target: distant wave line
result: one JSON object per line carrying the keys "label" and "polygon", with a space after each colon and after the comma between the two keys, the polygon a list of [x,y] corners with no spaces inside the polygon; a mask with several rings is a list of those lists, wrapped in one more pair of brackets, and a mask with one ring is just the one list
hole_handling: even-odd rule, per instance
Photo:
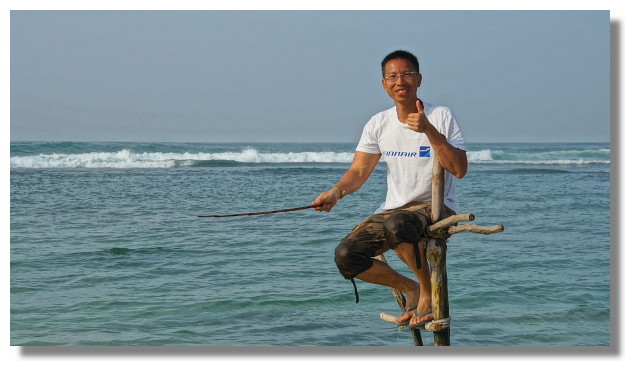
{"label": "distant wave line", "polygon": [[239,163],[346,163],[352,161],[353,154],[345,152],[316,152],[260,153],[254,149],[246,149],[241,152],[201,153],[173,153],[153,152],[135,153],[127,149],[116,152],[96,152],[77,154],[43,154],[31,156],[19,156],[11,157],[10,168],[164,168],[198,166],[206,163],[211,166],[215,164],[221,166],[232,162]]}
{"label": "distant wave line", "polygon": [[[124,149],[116,152],[95,152],[75,154],[43,154],[27,156],[15,156],[10,159],[10,168],[163,168],[186,167],[213,167],[236,166],[243,164],[282,163],[351,163],[355,153],[345,152],[314,152],[262,153],[251,147],[238,152],[200,153],[148,152],[136,153],[128,149]],[[594,164],[610,164],[610,150],[606,149],[592,150],[578,150],[529,153],[518,153],[496,150],[486,149],[468,152],[468,159],[471,163],[490,164],[537,164],[541,165]]]}

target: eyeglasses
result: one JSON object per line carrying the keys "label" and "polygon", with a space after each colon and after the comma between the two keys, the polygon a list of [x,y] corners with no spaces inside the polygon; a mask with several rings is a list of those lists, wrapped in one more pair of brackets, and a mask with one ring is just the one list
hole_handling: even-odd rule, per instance
{"label": "eyeglasses", "polygon": [[414,81],[415,77],[415,76],[419,74],[418,72],[404,72],[406,73],[398,74],[392,74],[384,77],[384,79],[390,82],[396,82],[401,76],[404,80],[413,81]]}

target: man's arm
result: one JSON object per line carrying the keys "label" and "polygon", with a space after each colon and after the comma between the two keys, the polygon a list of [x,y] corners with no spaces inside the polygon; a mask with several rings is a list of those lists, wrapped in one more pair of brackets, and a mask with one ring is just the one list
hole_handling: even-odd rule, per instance
{"label": "man's arm", "polygon": [[442,167],[458,178],[462,178],[466,175],[468,167],[468,162],[466,152],[451,145],[442,134],[441,134],[433,127],[427,135],[430,142],[434,149],[436,154],[438,157]]}
{"label": "man's arm", "polygon": [[443,168],[451,173],[458,178],[462,178],[467,174],[468,164],[466,152],[451,145],[443,135],[439,133],[437,129],[429,122],[424,112],[424,108],[422,103],[419,99],[416,103],[418,112],[409,114],[406,122],[410,127],[411,130],[426,134]]}
{"label": "man's arm", "polygon": [[330,211],[343,196],[356,191],[361,188],[374,170],[382,155],[356,151],[355,155],[349,170],[345,173],[337,184],[329,190],[320,194],[311,205],[323,205],[315,208],[318,211]]}

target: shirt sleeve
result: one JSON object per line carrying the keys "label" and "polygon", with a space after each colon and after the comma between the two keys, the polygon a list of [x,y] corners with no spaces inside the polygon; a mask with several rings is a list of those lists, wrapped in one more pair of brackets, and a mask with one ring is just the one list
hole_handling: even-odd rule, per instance
{"label": "shirt sleeve", "polygon": [[446,120],[446,133],[444,133],[449,143],[456,148],[467,151],[467,149],[461,130],[460,126],[458,122],[450,110],[448,110]]}
{"label": "shirt sleeve", "polygon": [[364,127],[360,140],[355,151],[359,151],[368,153],[377,154],[381,153],[378,141],[376,131],[372,129],[375,125],[372,117]]}

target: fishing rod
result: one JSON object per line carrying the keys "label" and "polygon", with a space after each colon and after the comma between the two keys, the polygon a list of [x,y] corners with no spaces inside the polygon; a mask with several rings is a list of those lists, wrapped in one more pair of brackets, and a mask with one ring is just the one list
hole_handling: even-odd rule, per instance
{"label": "fishing rod", "polygon": [[197,217],[204,218],[210,217],[219,218],[226,217],[247,216],[278,213],[295,211],[313,208],[319,207],[324,204],[319,204],[317,205],[312,205],[295,208],[275,210],[271,211],[258,212],[223,215],[203,215]]}

